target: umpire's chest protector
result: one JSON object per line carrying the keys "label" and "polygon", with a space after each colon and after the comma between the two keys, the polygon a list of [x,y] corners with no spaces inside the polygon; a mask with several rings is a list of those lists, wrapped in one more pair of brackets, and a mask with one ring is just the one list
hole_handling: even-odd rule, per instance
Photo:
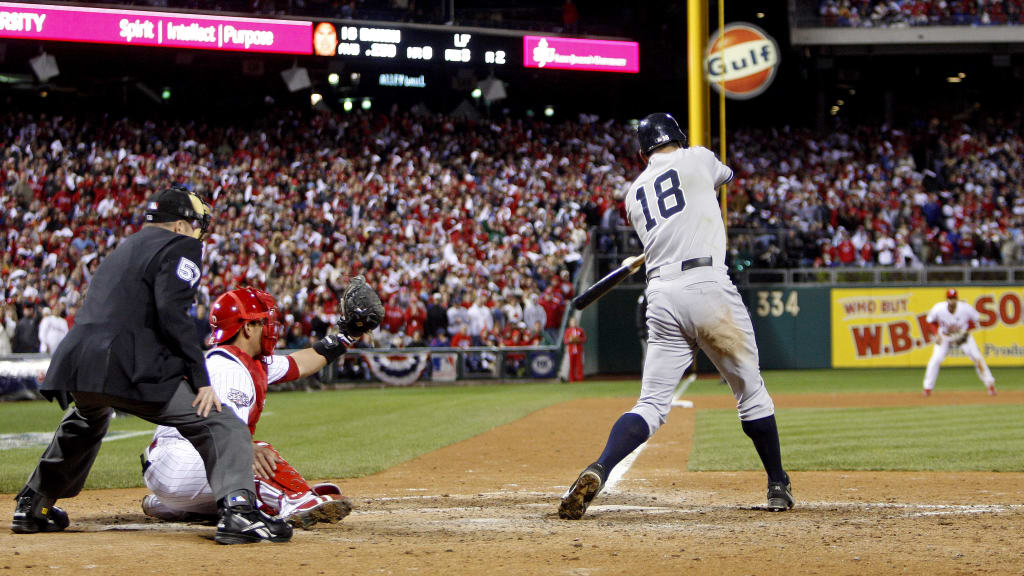
{"label": "umpire's chest protector", "polygon": [[[167,317],[167,311],[157,311],[165,286],[194,291],[200,276],[199,263],[201,244],[199,240],[156,227],[145,227],[126,239],[104,259],[89,284],[84,302],[76,317],[75,325],[54,353],[42,390],[95,392],[143,401],[162,402],[168,400],[188,371],[185,364],[188,359],[181,349],[180,342],[186,335],[168,333],[167,323],[159,319]],[[187,305],[179,313],[187,320]],[[198,339],[193,329],[193,339],[198,350]],[[178,287],[172,286],[175,281],[183,284]]]}

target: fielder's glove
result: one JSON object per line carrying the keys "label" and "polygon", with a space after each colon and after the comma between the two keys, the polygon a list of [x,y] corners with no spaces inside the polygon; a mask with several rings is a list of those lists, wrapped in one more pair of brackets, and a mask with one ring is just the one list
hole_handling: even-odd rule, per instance
{"label": "fielder's glove", "polygon": [[968,332],[964,331],[958,331],[948,334],[946,337],[950,344],[954,346],[959,346],[965,343],[968,336]]}
{"label": "fielder's glove", "polygon": [[366,282],[364,276],[360,275],[352,279],[341,297],[340,316],[337,325],[342,335],[355,342],[364,334],[377,328],[383,320],[384,314],[384,307],[378,295]]}

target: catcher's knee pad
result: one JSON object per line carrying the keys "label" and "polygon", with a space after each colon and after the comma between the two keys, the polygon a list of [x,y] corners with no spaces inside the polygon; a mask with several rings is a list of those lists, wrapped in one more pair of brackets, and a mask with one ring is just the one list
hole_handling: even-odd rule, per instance
{"label": "catcher's knee pad", "polygon": [[313,490],[308,483],[297,470],[284,460],[271,444],[264,442],[257,442],[255,444],[271,449],[279,459],[273,478],[255,477],[255,486],[257,490],[257,496],[268,514],[272,511],[275,515],[281,513],[283,508],[287,508],[287,501],[303,494],[312,494]]}

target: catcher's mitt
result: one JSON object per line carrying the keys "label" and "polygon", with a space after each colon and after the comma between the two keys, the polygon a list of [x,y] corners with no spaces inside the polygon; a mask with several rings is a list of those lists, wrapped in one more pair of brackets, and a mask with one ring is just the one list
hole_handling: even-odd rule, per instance
{"label": "catcher's mitt", "polygon": [[364,276],[360,275],[352,279],[341,297],[340,318],[336,324],[343,334],[353,340],[357,339],[367,332],[374,330],[382,322],[384,314],[384,307],[378,295],[366,282]]}

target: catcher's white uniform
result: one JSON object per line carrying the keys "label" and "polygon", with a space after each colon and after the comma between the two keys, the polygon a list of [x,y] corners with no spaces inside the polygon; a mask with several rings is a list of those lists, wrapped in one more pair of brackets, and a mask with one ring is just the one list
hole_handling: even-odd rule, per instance
{"label": "catcher's white uniform", "polygon": [[[175,428],[159,426],[154,433],[154,440],[147,452],[149,464],[144,473],[145,484],[166,508],[176,511],[203,514],[215,514],[218,508],[208,483],[204,463],[198,452]],[[245,366],[222,349],[217,349],[207,354],[206,362],[211,384],[225,408],[230,408],[241,419],[254,427],[262,407],[262,398],[258,396],[253,377]],[[286,356],[275,355],[266,367],[268,384],[295,379],[299,375],[295,361]]]}
{"label": "catcher's white uniform", "polygon": [[995,394],[994,379],[973,337],[970,333],[971,324],[977,325],[979,318],[978,312],[964,302],[957,300],[954,310],[950,312],[947,300],[933,305],[926,318],[928,322],[938,324],[938,338],[935,343],[933,353],[928,363],[923,383],[924,393],[928,396],[935,385],[939,369],[951,346],[959,346],[960,350],[974,363],[978,376],[991,394]]}
{"label": "catcher's white uniform", "polygon": [[729,278],[725,262],[726,235],[716,189],[733,178],[732,170],[720,162],[710,150],[700,147],[690,147],[652,155],[646,168],[633,184],[624,200],[628,216],[644,247],[648,276],[646,320],[649,334],[648,346],[644,366],[641,396],[632,411],[643,417],[653,434],[664,422],[671,407],[674,391],[698,347],[705,351],[732,389],[741,421],[757,420],[774,414],[774,406],[760,375],[758,352],[749,314],[737,290]]}

